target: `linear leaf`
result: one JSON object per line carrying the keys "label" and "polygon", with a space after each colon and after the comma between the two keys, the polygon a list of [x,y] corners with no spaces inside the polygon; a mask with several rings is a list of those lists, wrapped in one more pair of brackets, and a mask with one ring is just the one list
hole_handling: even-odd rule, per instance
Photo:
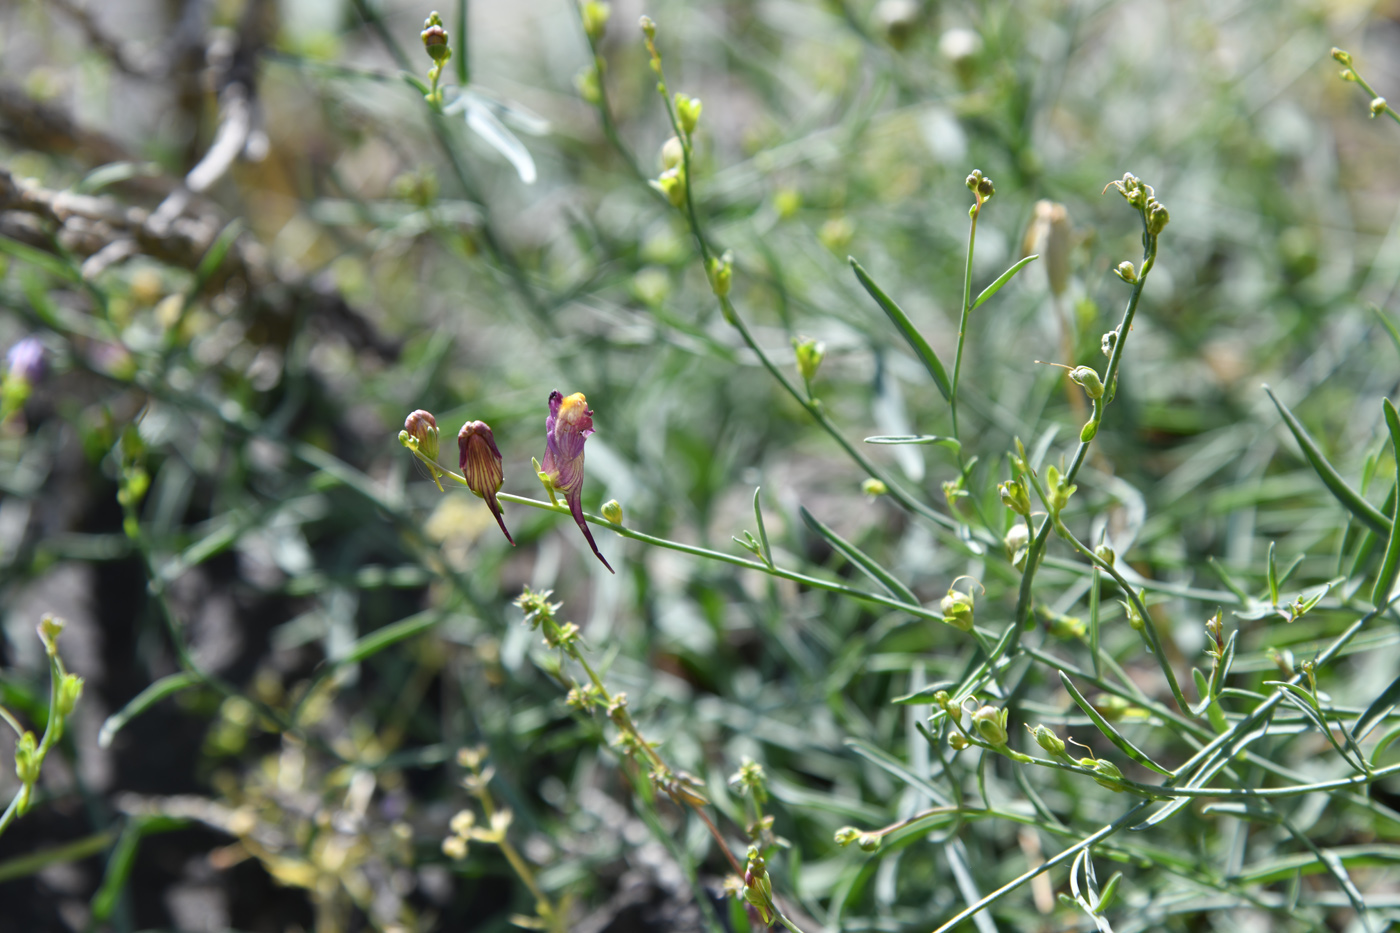
{"label": "linear leaf", "polygon": [[761,546],[764,559],[771,568],[773,564],[773,559],[760,504],[760,497],[761,487],[756,487],[753,499],[753,506],[757,526],[759,542]]}
{"label": "linear leaf", "polygon": [[951,398],[951,384],[944,368],[932,348],[899,306],[882,291],[853,257],[847,259],[863,287],[882,308],[926,367],[945,400]]}
{"label": "linear leaf", "polygon": [[1280,402],[1269,387],[1265,385],[1265,390],[1275,405],[1313,469],[1339,502],[1361,521],[1380,534],[1390,535],[1392,521],[1347,484],[1334,467],[1328,462],[1318,446],[1295,416]]}
{"label": "linear leaf", "polygon": [[885,751],[863,740],[855,738],[846,738],[843,743],[859,755],[897,779],[924,793],[939,805],[946,805],[950,802],[944,793],[928,781],[914,774],[907,765]]}
{"label": "linear leaf", "polygon": [[897,599],[914,606],[921,606],[920,600],[907,587],[885,568],[858,548],[845,540],[811,514],[804,506],[799,506],[800,515],[809,528],[822,537],[848,559],[859,567]]}
{"label": "linear leaf", "polygon": [[954,450],[960,450],[961,444],[956,438],[936,435],[881,435],[864,438],[864,442],[869,444],[884,445],[927,445],[938,444]]}
{"label": "linear leaf", "polygon": [[1062,670],[1059,674],[1062,683],[1066,690],[1101,732],[1116,746],[1131,758],[1146,767],[1166,776],[1172,776],[1171,772],[1156,763],[1128,740],[1099,713],[1079,691]]}
{"label": "linear leaf", "polygon": [[1352,733],[1353,740],[1359,742],[1382,721],[1400,701],[1400,677],[1397,677],[1367,708],[1356,721]]}
{"label": "linear leaf", "polygon": [[441,612],[430,610],[409,617],[381,628],[355,641],[343,656],[333,659],[335,666],[357,663],[392,645],[422,633],[437,624],[441,619]]}
{"label": "linear leaf", "polygon": [[992,297],[1020,271],[1026,266],[1039,258],[1039,254],[1033,254],[1023,258],[1008,269],[991,284],[979,294],[970,307],[969,312],[975,309]]}
{"label": "linear leaf", "polygon": [[161,678],[149,685],[117,712],[108,717],[101,727],[98,738],[99,748],[106,748],[110,746],[116,734],[129,722],[166,697],[200,683],[202,679],[189,672],[179,672]]}
{"label": "linear leaf", "polygon": [[[1392,525],[1382,565],[1372,592],[1372,604],[1378,608],[1387,601],[1400,567],[1400,523],[1394,522],[1394,515],[1400,513],[1392,512]],[[1396,463],[1400,465],[1400,416],[1389,399],[1383,399],[1383,410]]]}

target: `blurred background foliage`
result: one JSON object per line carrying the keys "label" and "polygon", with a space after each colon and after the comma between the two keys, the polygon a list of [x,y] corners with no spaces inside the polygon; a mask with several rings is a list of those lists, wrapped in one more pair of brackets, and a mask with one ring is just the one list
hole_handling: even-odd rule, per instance
{"label": "blurred background foliage", "polygon": [[[47,675],[34,627],[44,611],[67,618],[63,655],[88,686],[32,812],[0,837],[0,929],[499,930],[534,906],[497,846],[473,844],[461,861],[440,851],[451,815],[469,804],[456,749],[484,743],[517,846],[579,930],[694,929],[742,920],[711,897],[726,869],[701,824],[635,790],[602,720],[571,714],[541,646],[510,602],[524,586],[551,588],[645,734],[702,783],[737,841],[745,810],[725,782],[747,756],[768,769],[778,834],[792,843],[772,868],[806,929],[931,929],[966,903],[937,843],[874,858],[831,841],[839,825],[878,828],[929,804],[880,754],[928,775],[931,749],[915,726],[928,709],[889,700],[962,673],[973,647],[951,628],[596,531],[617,575],[602,570],[567,519],[508,504],[513,550],[475,497],[437,491],[394,440],[409,410],[433,411],[447,439],[467,419],[488,421],[505,458],[505,491],[534,496],[549,391],[585,392],[595,415],[584,506],[618,498],[631,528],[736,554],[756,485],[780,563],[864,587],[868,582],[798,518],[799,505],[883,562],[931,606],[960,573],[983,581],[978,620],[999,629],[1009,620],[1018,575],[999,554],[971,554],[934,526],[859,490],[864,475],[771,379],[720,316],[682,218],[647,186],[669,132],[635,22],[654,18],[671,88],[704,100],[692,191],[712,238],[736,253],[733,296],[762,345],[791,370],[793,336],[817,337],[828,349],[813,389],[846,436],[948,432],[946,404],[846,265],[854,255],[951,361],[966,252],[966,173],[979,167],[998,187],[979,224],[974,288],[1035,248],[1038,200],[1063,204],[1061,281],[1038,262],[971,320],[963,380],[972,498],[1000,523],[995,488],[1015,439],[1068,443],[1084,414],[1052,361],[1095,365],[1126,294],[1111,269],[1139,254],[1140,229],[1104,184],[1130,170],[1154,186],[1173,214],[1081,494],[1144,578],[1219,593],[1208,557],[1258,593],[1271,541],[1299,587],[1348,574],[1358,536],[1289,440],[1259,383],[1271,383],[1349,479],[1379,504],[1394,476],[1377,399],[1396,390],[1397,351],[1370,307],[1400,315],[1400,145],[1327,55],[1344,45],[1379,92],[1400,99],[1400,7],[1393,2],[923,2],[908,0],[616,3],[598,46],[617,145],[578,88],[590,48],[571,0],[471,4],[465,35],[453,8],[442,11],[475,92],[516,128],[539,176],[533,183],[460,119],[436,119],[400,73],[427,74],[418,34],[429,9],[394,0],[23,0],[0,7],[0,346],[37,334],[48,365],[0,436],[3,704],[41,722]],[[1332,879],[1305,878],[1297,915],[1288,912],[1290,836],[1190,810],[1123,848],[1125,929],[1342,929],[1356,922]],[[1256,686],[1273,668],[1265,647],[1305,654],[1345,626],[1359,579],[1295,625],[1242,620],[1237,670]],[[961,869],[984,894],[1042,856],[1037,834],[979,820],[962,829]],[[1365,707],[1397,669],[1393,619],[1369,635],[1326,683],[1338,708]],[[940,510],[957,463],[940,447],[877,447],[869,455]],[[1330,845],[1394,841],[1398,825],[1375,809],[1315,807],[1294,819]],[[1154,618],[1182,675],[1199,659],[1210,604],[1166,595]],[[1109,819],[1115,796],[1064,774],[1039,786],[1049,807],[1075,827]],[[999,903],[1003,929],[1081,929],[1093,925],[1044,889]],[[154,703],[100,747],[98,728],[145,687],[180,670],[184,650],[207,677]],[[1120,616],[1104,643],[1154,698],[1166,690]],[[1067,721],[1058,682],[1036,675],[1014,721]],[[1085,613],[1078,576],[1050,567],[1046,617]],[[1383,857],[1350,865],[1356,883],[1394,909],[1397,878]],[[1009,800],[1022,793],[1002,761],[957,777]],[[1200,865],[1262,865],[1253,904]],[[1328,747],[1318,736],[1280,740],[1276,755],[1298,764]],[[129,536],[118,493],[143,472],[150,486],[129,505]],[[1371,793],[1394,805],[1394,780]]]}

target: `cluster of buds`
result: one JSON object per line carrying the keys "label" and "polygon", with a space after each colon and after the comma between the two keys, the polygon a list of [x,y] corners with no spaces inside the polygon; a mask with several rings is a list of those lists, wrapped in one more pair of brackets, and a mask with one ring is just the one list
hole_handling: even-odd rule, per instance
{"label": "cluster of buds", "polygon": [[729,784],[742,794],[750,796],[756,804],[762,805],[768,801],[767,778],[762,765],[747,758],[744,758],[738,771],[729,778]]}
{"label": "cluster of buds", "polygon": [[45,615],[38,626],[38,633],[49,659],[55,702],[49,713],[48,724],[41,741],[32,731],[24,730],[15,744],[15,773],[22,785],[14,813],[22,816],[28,811],[33,799],[33,789],[39,778],[43,763],[50,748],[62,737],[66,720],[72,713],[83,691],[84,679],[66,671],[58,651],[57,640],[64,627],[64,621],[51,615]]}
{"label": "cluster of buds", "polygon": [[[486,503],[509,542],[516,544],[505,524],[497,495],[504,483],[503,460],[489,425],[482,421],[468,421],[458,433],[460,477],[438,466],[439,430],[435,419],[428,411],[416,410],[409,415],[399,436],[400,443],[426,465],[440,490],[442,477],[451,477],[466,486]],[[583,394],[577,393],[566,397],[556,390],[549,396],[549,413],[546,419],[546,450],[542,467],[536,462],[536,470],[552,501],[558,506],[555,492],[563,493],[568,508],[596,556],[609,571],[614,570],[600,552],[583,515],[581,503],[585,440],[594,432],[591,411]],[[614,524],[621,524],[621,506],[614,501],[607,517]]]}
{"label": "cluster of buds", "polygon": [[743,880],[743,896],[746,902],[751,919],[764,928],[772,924],[776,913],[772,895],[772,886],[766,867],[766,863],[758,847],[751,845],[748,850],[745,873]]}
{"label": "cluster of buds", "polygon": [[456,861],[464,860],[469,850],[469,841],[475,841],[491,844],[499,844],[505,840],[507,831],[513,820],[512,811],[507,808],[500,808],[491,813],[488,826],[478,826],[474,811],[463,809],[453,816],[449,824],[450,833],[443,841],[441,847],[444,854]]}
{"label": "cluster of buds", "polygon": [[882,842],[882,837],[879,833],[865,832],[859,830],[854,827],[846,826],[837,830],[834,835],[834,840],[838,846],[845,847],[854,842],[862,851],[871,852],[878,850]]}
{"label": "cluster of buds", "polygon": [[1125,173],[1122,179],[1111,182],[1104,188],[1115,187],[1128,203],[1142,212],[1145,220],[1148,235],[1155,237],[1164,229],[1170,219],[1167,209],[1156,199],[1152,186],[1146,184],[1130,173]]}
{"label": "cluster of buds", "polygon": [[420,35],[425,51],[434,62],[440,65],[448,61],[452,56],[449,33],[445,30],[441,16],[437,11],[432,11],[425,21],[423,30]]}
{"label": "cluster of buds", "polygon": [[969,212],[970,216],[975,218],[985,202],[995,195],[994,185],[991,179],[985,176],[978,170],[974,170],[965,180],[966,187],[974,194],[976,200]]}

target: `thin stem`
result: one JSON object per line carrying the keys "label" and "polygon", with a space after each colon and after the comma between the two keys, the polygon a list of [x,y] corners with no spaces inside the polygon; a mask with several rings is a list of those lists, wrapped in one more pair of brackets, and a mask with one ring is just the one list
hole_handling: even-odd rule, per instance
{"label": "thin stem", "polygon": [[971,213],[964,277],[964,287],[958,334],[958,338],[951,384],[949,401],[953,436],[959,439],[957,401],[959,380],[964,348],[966,330],[971,304],[971,281],[976,231],[982,200],[981,194],[973,191],[977,201]]}

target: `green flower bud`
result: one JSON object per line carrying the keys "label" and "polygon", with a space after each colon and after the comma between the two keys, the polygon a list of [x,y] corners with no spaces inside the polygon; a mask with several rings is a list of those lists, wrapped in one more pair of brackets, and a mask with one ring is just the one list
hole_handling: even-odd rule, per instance
{"label": "green flower bud", "polygon": [[36,737],[32,731],[26,731],[16,744],[15,752],[16,774],[20,781],[26,785],[31,785],[38,780],[42,759],[38,754]]}
{"label": "green flower bud", "polygon": [[1137,273],[1132,262],[1125,260],[1115,268],[1115,274],[1126,283],[1135,284],[1138,279]]}
{"label": "green flower bud", "polygon": [[1124,609],[1130,625],[1135,631],[1142,632],[1145,630],[1145,620],[1141,614],[1137,609],[1136,602],[1120,600],[1120,604]]}
{"label": "green flower bud", "polygon": [[949,735],[948,742],[949,746],[955,751],[961,751],[970,746],[970,742],[962,733],[954,732]]}
{"label": "green flower bud", "polygon": [[1104,386],[1097,372],[1089,366],[1077,366],[1069,372],[1069,378],[1084,389],[1089,398],[1096,400],[1102,397],[1104,393]]}
{"label": "green flower bud", "polygon": [[1122,792],[1127,789],[1122,786],[1123,775],[1120,769],[1110,761],[1095,758],[1090,766],[1096,772],[1095,782],[1102,786],[1115,792]]}
{"label": "green flower bud", "polygon": [[683,166],[678,165],[663,172],[657,179],[650,181],[651,186],[664,194],[673,207],[680,208],[684,206],[686,199],[686,184]]}
{"label": "green flower bud", "polygon": [[979,204],[988,200],[995,194],[994,184],[990,178],[983,176],[980,170],[975,170],[966,178],[965,183],[969,190],[977,195]]}
{"label": "green flower bud", "polygon": [[998,489],[1001,500],[1006,507],[1018,515],[1028,516],[1032,510],[1028,492],[1025,486],[1021,481],[1013,479],[999,484]]}
{"label": "green flower bud", "polygon": [[610,4],[596,0],[586,0],[581,6],[580,11],[585,33],[594,44],[601,39],[605,31],[611,12]]}
{"label": "green flower bud", "polygon": [[1149,200],[1147,207],[1148,212],[1147,221],[1147,228],[1150,235],[1155,236],[1161,232],[1169,222],[1170,218],[1169,213],[1163,204],[1154,200]]}
{"label": "green flower bud", "polygon": [[972,630],[974,622],[974,596],[950,588],[947,594],[940,602],[940,608],[946,622],[961,631],[968,632]]}
{"label": "green flower bud", "polygon": [[880,480],[873,478],[866,478],[861,485],[861,489],[864,494],[871,497],[877,497],[888,493],[888,488],[887,484]]}
{"label": "green flower bud", "polygon": [[946,690],[940,689],[933,696],[934,705],[947,712],[950,705],[950,696]]}
{"label": "green flower bud", "polygon": [[1054,465],[1047,467],[1047,483],[1050,499],[1051,512],[1057,515],[1064,509],[1073,493],[1077,490],[1077,486],[1068,482]]}
{"label": "green flower bud", "polygon": [[[1031,730],[1036,742],[1045,751],[1056,758],[1065,757],[1066,743],[1050,728],[1042,724]],[[1027,725],[1027,730],[1031,728]]]}
{"label": "green flower bud", "polygon": [[678,126],[687,137],[692,135],[696,129],[702,108],[702,103],[699,99],[690,97],[678,91],[674,96],[674,103]]}
{"label": "green flower bud", "polygon": [[1116,329],[1102,335],[1101,340],[1101,351],[1106,357],[1110,357],[1116,347],[1118,339],[1118,331]]}
{"label": "green flower bud", "polygon": [[60,716],[65,717],[71,715],[82,693],[84,685],[84,678],[66,672],[60,682],[57,699],[57,708]]}
{"label": "green flower bud", "polygon": [[1331,55],[1334,60],[1346,67],[1351,67],[1352,61],[1350,54],[1346,51],[1337,47],[1333,47],[1331,51]]}
{"label": "green flower bud", "polygon": [[600,512],[607,521],[617,525],[621,525],[623,521],[623,509],[619,502],[615,499],[610,499],[602,505]]}
{"label": "green flower bud", "polygon": [[824,343],[814,338],[794,337],[792,341],[796,356],[797,368],[804,381],[809,387],[823,361],[826,349]]}
{"label": "green flower bud", "polygon": [[1055,637],[1063,639],[1082,638],[1086,631],[1085,625],[1080,618],[1066,615],[1060,615],[1049,619],[1047,627],[1048,632]]}
{"label": "green flower bud", "polygon": [[712,290],[717,297],[724,298],[729,294],[732,282],[732,251],[727,250],[721,257],[711,257],[709,269]]}
{"label": "green flower bud", "polygon": [[648,16],[642,15],[639,20],[639,25],[646,36],[648,40],[654,40],[656,33],[656,25]]}
{"label": "green flower bud", "polygon": [[844,847],[854,842],[860,835],[860,831],[853,827],[846,826],[837,830],[834,835],[834,839],[837,845]]}
{"label": "green flower bud", "polygon": [[879,849],[882,842],[882,837],[874,833],[864,833],[859,836],[857,840],[857,844],[859,848],[866,852],[873,852]]}
{"label": "green flower bud", "polygon": [[41,620],[38,627],[38,634],[45,647],[47,654],[51,657],[57,656],[57,639],[61,633],[66,623],[62,619],[47,613]]}
{"label": "green flower bud", "polygon": [[580,96],[585,102],[596,106],[602,101],[602,94],[595,69],[591,66],[585,66],[575,75],[574,85]]}
{"label": "green flower bud", "polygon": [[678,137],[672,136],[663,145],[660,154],[663,170],[672,169],[683,165],[684,159],[684,146]]}
{"label": "green flower bud", "polygon": [[1024,565],[1030,540],[1030,533],[1024,523],[1016,522],[1008,531],[1003,541],[1004,548],[1009,561],[1019,569],[1024,570]]}
{"label": "green flower bud", "polygon": [[1387,108],[1387,102],[1385,98],[1377,96],[1371,101],[1369,107],[1372,118],[1385,112]]}
{"label": "green flower bud", "polygon": [[1107,564],[1110,567],[1114,567],[1116,560],[1116,554],[1114,550],[1106,544],[1101,544],[1094,549],[1094,554]]}
{"label": "green flower bud", "polygon": [[1009,710],[997,708],[986,704],[973,714],[972,721],[979,734],[990,744],[998,748],[1005,746],[1008,739],[1006,727]]}

